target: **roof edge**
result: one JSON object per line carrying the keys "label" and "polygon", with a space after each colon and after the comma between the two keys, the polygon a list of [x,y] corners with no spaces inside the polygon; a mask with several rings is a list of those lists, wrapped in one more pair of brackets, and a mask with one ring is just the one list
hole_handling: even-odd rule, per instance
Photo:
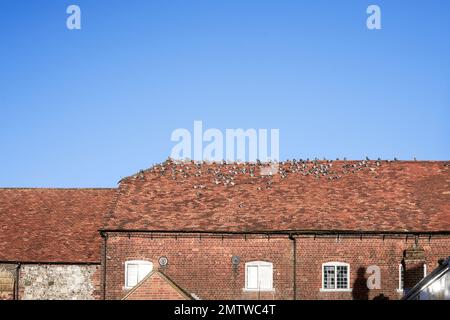
{"label": "roof edge", "polygon": [[376,230],[256,230],[252,231],[248,230],[239,231],[215,230],[211,231],[201,230],[159,230],[137,229],[110,229],[107,228],[103,229],[99,229],[99,233],[106,233],[110,232],[121,233],[167,233],[165,234],[173,233],[186,234],[190,233],[199,234],[258,234],[265,235],[269,234],[290,235],[313,234],[347,234],[358,235],[369,234],[386,235],[390,234],[413,235],[431,235],[435,234],[444,235],[450,235],[450,230],[423,231],[417,230],[384,231]]}

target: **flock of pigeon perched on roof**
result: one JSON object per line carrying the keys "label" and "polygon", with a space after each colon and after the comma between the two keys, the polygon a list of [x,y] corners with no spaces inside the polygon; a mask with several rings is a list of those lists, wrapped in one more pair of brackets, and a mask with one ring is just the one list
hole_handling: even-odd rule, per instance
{"label": "flock of pigeon perched on roof", "polygon": [[[303,159],[297,160],[296,159],[278,162],[265,162],[257,161],[253,163],[246,162],[244,163],[221,161],[223,162],[211,162],[186,160],[182,161],[169,158],[164,162],[156,165],[146,170],[142,170],[130,178],[146,180],[146,172],[168,177],[173,180],[185,180],[192,177],[197,178],[206,176],[211,177],[211,185],[230,187],[236,186],[239,177],[243,177],[259,179],[264,179],[267,188],[271,188],[273,182],[272,179],[276,174],[281,179],[285,179],[290,175],[295,175],[309,176],[319,179],[336,180],[341,178],[346,175],[353,174],[361,171],[376,172],[376,169],[384,164],[398,161],[395,157],[394,160],[371,160],[368,158],[359,161],[335,160]],[[193,189],[203,189],[207,186],[203,184],[194,184]]]}

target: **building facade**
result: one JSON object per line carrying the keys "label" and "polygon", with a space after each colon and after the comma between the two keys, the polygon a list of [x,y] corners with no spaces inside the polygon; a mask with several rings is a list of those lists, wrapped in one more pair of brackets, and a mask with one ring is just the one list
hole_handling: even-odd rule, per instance
{"label": "building facade", "polygon": [[[107,238],[106,279],[106,299],[122,299],[133,286],[127,284],[127,278],[130,274],[127,262],[150,263],[152,270],[157,270],[167,275],[188,292],[200,299],[279,299],[287,300],[298,299],[402,299],[406,283],[411,281],[410,288],[427,274],[427,270],[434,269],[442,257],[449,254],[449,236],[431,235],[418,236],[405,234],[372,235],[336,234],[259,235],[253,234],[196,234],[118,233],[111,232]],[[419,259],[409,259],[407,253],[418,249],[422,255]],[[166,264],[160,265],[161,257]]]}
{"label": "building facade", "polygon": [[101,254],[102,242],[98,230],[104,220],[104,216],[108,212],[116,191],[112,189],[9,189],[0,189],[0,299],[24,299],[28,300],[41,299],[71,299],[93,300],[102,298],[101,285]]}
{"label": "building facade", "polygon": [[401,299],[404,293],[437,267],[439,260],[450,256],[450,170],[448,162],[352,161],[288,161],[275,166],[268,164],[216,164],[184,162],[178,163],[169,160],[121,180],[117,189],[44,190],[40,189],[4,189],[0,191],[0,213],[2,220],[27,224],[28,229],[19,229],[13,223],[7,223],[0,241],[0,296],[4,299],[338,299]]}

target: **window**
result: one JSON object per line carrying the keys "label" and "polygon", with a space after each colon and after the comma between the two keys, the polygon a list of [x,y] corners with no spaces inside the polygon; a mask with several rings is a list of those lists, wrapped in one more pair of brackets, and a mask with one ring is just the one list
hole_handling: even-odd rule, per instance
{"label": "window", "polygon": [[135,261],[127,261],[125,264],[125,288],[132,288],[147,276],[151,272],[153,268],[153,264],[151,262],[147,261],[133,260]]}
{"label": "window", "polygon": [[331,262],[322,264],[322,290],[327,291],[344,291],[349,290],[349,264],[345,263],[337,262]]}
{"label": "window", "polygon": [[[404,288],[404,268],[403,264],[399,264],[399,286],[397,290],[397,291],[402,292],[403,292]],[[423,270],[424,274],[423,277],[426,277],[427,273],[427,266],[425,263],[423,266]]]}
{"label": "window", "polygon": [[260,261],[255,261],[253,262],[249,262],[245,264],[245,290],[266,291],[273,290],[273,267],[272,263]]}

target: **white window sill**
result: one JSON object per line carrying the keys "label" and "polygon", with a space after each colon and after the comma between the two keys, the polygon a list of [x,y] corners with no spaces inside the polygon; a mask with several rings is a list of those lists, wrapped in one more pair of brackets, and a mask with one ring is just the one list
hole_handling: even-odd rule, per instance
{"label": "white window sill", "polygon": [[404,292],[404,290],[402,289],[396,289],[396,292],[400,294],[403,294]]}
{"label": "white window sill", "polygon": [[242,291],[245,292],[275,292],[275,289],[274,288],[270,289],[251,289],[243,288]]}
{"label": "white window sill", "polygon": [[322,288],[318,291],[323,292],[352,292],[353,289],[349,288],[350,289],[326,289]]}

